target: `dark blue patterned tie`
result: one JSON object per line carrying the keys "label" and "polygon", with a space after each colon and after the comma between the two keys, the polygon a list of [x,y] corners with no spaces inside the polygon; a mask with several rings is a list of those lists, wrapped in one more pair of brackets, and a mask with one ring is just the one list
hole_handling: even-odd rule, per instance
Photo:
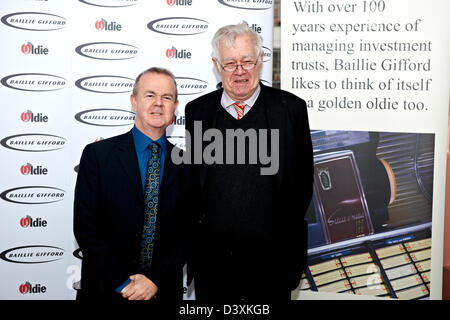
{"label": "dark blue patterned tie", "polygon": [[159,186],[159,182],[161,162],[158,151],[159,146],[156,142],[152,142],[149,146],[151,153],[147,166],[145,190],[145,218],[141,246],[140,265],[144,271],[148,271],[151,265],[154,244],[156,221],[158,201]]}

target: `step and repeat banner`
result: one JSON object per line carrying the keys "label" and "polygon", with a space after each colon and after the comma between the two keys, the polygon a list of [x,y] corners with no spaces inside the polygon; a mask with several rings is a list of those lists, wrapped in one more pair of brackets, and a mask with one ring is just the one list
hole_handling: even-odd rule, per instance
{"label": "step and repeat banner", "polygon": [[[216,88],[219,81],[211,61],[211,40],[217,29],[227,24],[244,23],[262,35],[265,56],[261,80],[270,85],[272,76],[273,1],[193,0],[6,0],[0,4],[0,40],[2,44],[0,78],[0,163],[0,281],[2,285],[0,299],[74,299],[80,275],[82,255],[73,236],[73,193],[81,151],[86,144],[126,132],[131,129],[135,118],[129,100],[135,77],[144,70],[153,66],[165,67],[175,73],[180,101],[174,122],[167,130],[168,138],[179,146],[184,147],[184,107],[187,102]],[[191,288],[186,288],[186,300],[194,297]]]}
{"label": "step and repeat banner", "polygon": [[314,195],[307,216],[309,225],[308,266],[301,283],[293,295],[293,299],[378,297],[400,299],[440,299],[442,290],[442,251],[449,102],[449,24],[450,5],[448,1],[398,0],[331,0],[303,1],[285,0],[281,6],[281,87],[305,99],[307,103],[314,151],[315,172]]}

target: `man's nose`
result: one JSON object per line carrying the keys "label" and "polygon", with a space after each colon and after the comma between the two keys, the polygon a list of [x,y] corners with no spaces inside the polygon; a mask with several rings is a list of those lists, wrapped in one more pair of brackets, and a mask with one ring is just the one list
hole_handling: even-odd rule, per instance
{"label": "man's nose", "polygon": [[246,71],[243,67],[242,65],[237,65],[237,67],[235,71],[233,72],[238,75],[245,73]]}
{"label": "man's nose", "polygon": [[154,103],[157,105],[162,105],[162,96],[156,95],[155,96]]}

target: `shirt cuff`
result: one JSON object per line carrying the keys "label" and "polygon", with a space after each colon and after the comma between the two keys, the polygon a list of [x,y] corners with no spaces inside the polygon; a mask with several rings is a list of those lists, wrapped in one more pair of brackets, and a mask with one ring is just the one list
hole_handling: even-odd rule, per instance
{"label": "shirt cuff", "polygon": [[130,279],[127,279],[124,283],[115,289],[116,293],[120,294],[119,293],[123,290],[122,289],[128,285],[131,281]]}

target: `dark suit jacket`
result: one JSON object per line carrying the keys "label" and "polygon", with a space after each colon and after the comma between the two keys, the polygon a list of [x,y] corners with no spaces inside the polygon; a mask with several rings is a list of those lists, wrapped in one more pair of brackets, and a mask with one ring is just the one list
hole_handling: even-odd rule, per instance
{"label": "dark suit jacket", "polygon": [[[280,139],[279,169],[275,176],[275,187],[277,191],[274,195],[276,201],[279,205],[271,218],[274,224],[272,250],[267,250],[266,263],[247,266],[255,271],[255,275],[264,275],[275,280],[277,286],[282,289],[293,290],[298,286],[301,275],[306,265],[307,237],[307,225],[304,220],[304,216],[312,197],[313,183],[313,162],[312,147],[306,105],[304,101],[291,93],[261,85],[261,92],[254,105],[264,108],[267,120],[267,129],[279,129]],[[191,166],[193,188],[190,190],[201,197],[196,201],[195,215],[194,219],[197,231],[193,233],[197,236],[196,243],[193,247],[194,251],[188,264],[188,274],[196,279],[206,274],[208,278],[217,280],[216,285],[217,290],[222,290],[227,284],[222,280],[225,272],[217,263],[217,270],[206,269],[201,266],[210,263],[211,253],[217,251],[227,251],[213,246],[219,242],[209,238],[211,234],[207,231],[208,217],[215,214],[207,211],[203,204],[207,202],[201,198],[205,193],[208,170],[208,166],[204,164],[195,164]],[[202,131],[215,127],[219,109],[223,88],[195,99],[185,107],[186,128],[191,134],[191,150],[196,150],[194,134],[194,121],[202,121]],[[195,281],[196,292],[213,289]],[[203,147],[209,143],[203,143]],[[266,281],[260,278],[260,282]]]}
{"label": "dark suit jacket", "polygon": [[[74,214],[74,234],[83,254],[81,285],[77,298],[122,298],[113,291],[133,274],[140,273],[138,264],[144,217],[144,198],[137,157],[131,131],[124,134],[87,145],[82,154],[75,191]],[[186,180],[184,166],[172,164],[170,155],[174,146],[168,142],[168,151],[165,162],[163,179],[160,185],[158,210],[153,260],[150,272],[146,276],[154,282],[160,290],[160,297],[170,299],[182,299],[182,268],[185,262],[183,239],[184,217],[184,199]]]}

